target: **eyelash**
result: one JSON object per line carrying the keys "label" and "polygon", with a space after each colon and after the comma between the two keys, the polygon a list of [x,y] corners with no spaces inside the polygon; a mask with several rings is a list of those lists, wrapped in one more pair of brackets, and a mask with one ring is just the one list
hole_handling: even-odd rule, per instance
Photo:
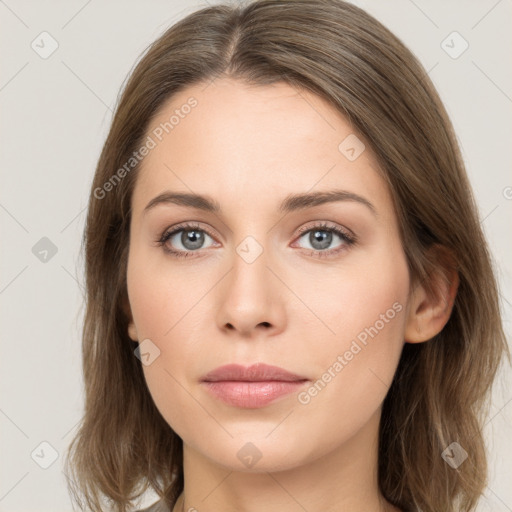
{"label": "eyelash", "polygon": [[[338,227],[323,223],[317,225],[305,227],[299,229],[299,239],[306,233],[313,231],[323,231],[336,234],[342,239],[345,245],[338,248],[324,251],[311,249],[310,255],[314,257],[321,258],[331,257],[336,255],[340,252],[357,243],[357,237]],[[208,230],[201,227],[197,224],[193,223],[185,223],[177,226],[170,230],[165,230],[157,241],[157,245],[162,247],[165,252],[173,257],[182,258],[186,258],[199,251],[178,251],[170,248],[165,244],[172,236],[181,231],[200,231],[205,233],[212,238],[215,238]]]}

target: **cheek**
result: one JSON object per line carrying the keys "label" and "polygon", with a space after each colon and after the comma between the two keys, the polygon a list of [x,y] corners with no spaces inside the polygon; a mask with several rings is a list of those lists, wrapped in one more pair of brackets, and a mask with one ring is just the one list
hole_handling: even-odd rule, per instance
{"label": "cheek", "polygon": [[393,379],[403,346],[406,314],[409,288],[409,273],[406,258],[399,241],[389,236],[390,243],[381,242],[373,246],[372,250],[361,250],[345,260],[343,264],[326,272],[317,272],[313,278],[297,279],[293,282],[293,288],[299,297],[304,298],[310,311],[305,311],[302,303],[298,303],[292,315],[294,320],[290,325],[299,325],[303,341],[300,352],[307,354],[315,379],[313,385],[297,398],[304,407],[304,418],[313,424],[321,420],[329,434],[326,439],[340,439],[351,435],[366,422],[382,403]]}
{"label": "cheek", "polygon": [[133,317],[140,342],[149,339],[151,349],[156,356],[149,365],[142,365],[145,380],[155,406],[168,423],[179,436],[186,436],[191,427],[183,418],[197,417],[198,413],[196,401],[190,399],[190,394],[184,388],[185,381],[183,374],[184,369],[193,368],[197,365],[189,343],[184,339],[186,331],[190,337],[191,328],[187,314],[195,304],[200,308],[198,293],[193,293],[194,286],[184,287],[189,281],[181,275],[165,275],[148,265],[133,257],[129,263],[127,277],[128,293]]}
{"label": "cheek", "polygon": [[158,345],[166,340],[171,341],[175,330],[179,330],[181,322],[186,322],[187,314],[201,299],[205,292],[204,281],[199,280],[198,275],[193,273],[188,274],[178,267],[173,268],[163,257],[156,257],[143,251],[134,250],[128,262],[127,283],[130,306],[140,339],[150,338]]}
{"label": "cheek", "polygon": [[152,348],[157,355],[151,364],[142,366],[147,385],[157,407],[168,422],[174,426],[180,424],[183,413],[198,414],[193,401],[185,390],[186,373],[194,370],[198,366],[197,347],[194,336],[198,329],[194,319],[205,318],[211,311],[204,296],[209,287],[197,273],[188,275],[182,271],[173,269],[158,259],[152,261],[145,253],[134,250],[128,262],[127,283],[130,306],[140,342],[149,339],[156,348]]}
{"label": "cheek", "polygon": [[[302,303],[302,312],[301,323],[306,320],[310,329],[316,328],[324,344],[338,350],[362,333],[360,337],[364,342],[365,329],[375,325],[383,338],[392,340],[399,337],[404,327],[404,320],[409,288],[409,274],[406,259],[399,243],[395,245],[383,245],[381,250],[361,251],[345,261],[338,267],[319,272],[307,279],[297,277],[293,285],[294,291],[307,305],[311,313],[305,311]],[[295,313],[299,319],[299,309]]]}
{"label": "cheek", "polygon": [[[309,339],[314,339],[313,329],[322,333],[315,338],[321,342],[315,345],[315,351],[305,347],[316,370],[316,384],[304,394],[300,403],[311,405],[311,414],[321,414],[332,406],[342,415],[340,405],[360,412],[353,417],[363,420],[366,414],[374,412],[384,398],[391,383],[403,348],[406,312],[409,286],[409,274],[405,256],[401,250],[401,246],[397,245],[364,258],[358,259],[356,263],[330,275],[321,275],[315,281],[315,286],[303,281],[300,293],[308,299],[308,304],[321,321],[316,318],[308,322]],[[336,429],[335,421],[331,426]]]}

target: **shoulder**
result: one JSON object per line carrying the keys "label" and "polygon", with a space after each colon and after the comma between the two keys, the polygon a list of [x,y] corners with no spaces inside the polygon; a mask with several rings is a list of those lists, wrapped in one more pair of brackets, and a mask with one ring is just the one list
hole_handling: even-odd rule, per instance
{"label": "shoulder", "polygon": [[160,500],[156,502],[150,506],[144,509],[140,509],[135,511],[136,512],[170,512],[170,510],[165,504],[164,500],[160,498]]}

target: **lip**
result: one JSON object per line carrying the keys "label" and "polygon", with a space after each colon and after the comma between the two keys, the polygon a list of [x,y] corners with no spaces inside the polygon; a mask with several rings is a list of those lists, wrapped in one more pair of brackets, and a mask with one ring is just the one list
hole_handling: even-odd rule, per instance
{"label": "lip", "polygon": [[305,377],[289,372],[282,368],[262,363],[257,363],[247,367],[236,364],[230,364],[219,367],[202,377],[201,382],[212,395],[230,405],[243,408],[257,408],[262,407],[284,396],[297,391],[310,381]]}
{"label": "lip", "polygon": [[293,382],[307,379],[306,377],[291,373],[284,369],[276,366],[269,365],[262,363],[256,363],[248,367],[236,364],[230,364],[218,367],[201,378],[202,381],[214,382],[223,381],[244,381],[251,382],[274,381]]}

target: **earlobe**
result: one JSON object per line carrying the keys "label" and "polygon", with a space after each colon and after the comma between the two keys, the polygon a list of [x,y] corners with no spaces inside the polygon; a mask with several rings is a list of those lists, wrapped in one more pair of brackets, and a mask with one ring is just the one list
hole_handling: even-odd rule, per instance
{"label": "earlobe", "polygon": [[130,338],[134,341],[138,341],[138,337],[137,332],[135,325],[133,321],[131,321],[128,325],[128,334]]}
{"label": "earlobe", "polygon": [[131,308],[126,293],[122,300],[122,308],[125,315],[128,320],[128,329],[127,327],[129,337],[134,341],[138,341],[138,336],[134,321],[133,320],[133,316],[131,312]]}
{"label": "earlobe", "polygon": [[407,343],[420,343],[429,340],[443,330],[451,315],[459,284],[459,277],[456,267],[454,258],[447,248],[440,246],[435,246],[437,267],[431,278],[433,293],[428,293],[427,287],[422,283],[418,284],[411,295],[409,304],[407,321],[404,338]]}

